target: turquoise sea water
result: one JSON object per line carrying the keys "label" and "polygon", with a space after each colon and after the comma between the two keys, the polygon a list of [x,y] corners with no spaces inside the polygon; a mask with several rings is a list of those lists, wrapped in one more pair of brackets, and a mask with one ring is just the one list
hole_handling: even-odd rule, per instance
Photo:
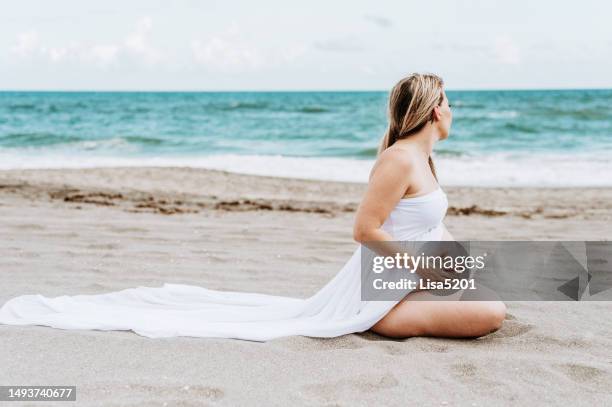
{"label": "turquoise sea water", "polygon": [[[387,92],[126,93],[98,92],[0,92],[0,168],[85,167],[115,165],[184,165],[272,175],[359,181],[364,179],[375,155],[378,142],[386,127]],[[545,91],[447,91],[454,117],[450,138],[436,146],[435,154],[441,177],[451,184],[496,185],[607,185],[612,184],[612,90],[549,90]]]}

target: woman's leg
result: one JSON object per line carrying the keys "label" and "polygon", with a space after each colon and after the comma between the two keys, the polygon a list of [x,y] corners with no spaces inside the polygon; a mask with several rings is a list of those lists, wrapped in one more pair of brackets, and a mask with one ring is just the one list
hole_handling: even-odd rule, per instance
{"label": "woman's leg", "polygon": [[505,304],[500,301],[459,301],[461,291],[447,298],[454,297],[458,300],[448,299],[442,300],[428,290],[411,292],[374,326],[370,329],[380,335],[397,338],[403,338],[415,336],[432,336],[439,337],[472,338],[482,336],[501,328],[506,312]]}

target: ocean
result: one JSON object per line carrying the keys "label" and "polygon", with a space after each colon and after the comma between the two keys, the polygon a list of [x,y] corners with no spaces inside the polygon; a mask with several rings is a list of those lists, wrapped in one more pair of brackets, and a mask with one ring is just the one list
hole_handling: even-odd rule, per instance
{"label": "ocean", "polygon": [[[386,92],[112,92],[0,92],[0,169],[59,168],[80,168],[110,166],[187,166],[263,175],[358,182],[366,182],[379,142],[386,128]],[[433,153],[441,185],[502,186],[612,186],[612,90],[532,90],[526,91],[446,91],[454,112],[450,138],[437,144]]]}

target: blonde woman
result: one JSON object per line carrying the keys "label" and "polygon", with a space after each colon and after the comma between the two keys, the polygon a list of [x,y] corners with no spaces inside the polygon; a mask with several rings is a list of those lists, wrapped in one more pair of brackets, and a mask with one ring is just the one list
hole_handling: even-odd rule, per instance
{"label": "blonde woman", "polygon": [[[389,102],[389,126],[380,146],[378,159],[372,170],[367,191],[357,213],[354,229],[354,238],[359,242],[368,242],[402,240],[454,240],[442,222],[447,208],[446,196],[439,185],[431,156],[435,143],[448,138],[452,120],[452,111],[440,77],[430,74],[413,74],[399,81],[391,91]],[[372,327],[372,331],[392,337],[431,336],[458,337],[478,337],[496,330],[500,327],[505,317],[506,306],[500,301],[477,301],[441,300],[428,291],[417,291],[409,294]],[[408,204],[411,211],[401,209]]]}
{"label": "blonde woman", "polygon": [[[197,286],[165,283],[162,287],[138,287],[104,294],[67,296],[48,298],[41,295],[24,295],[8,301],[0,310],[0,323],[16,325],[42,325],[64,329],[129,330],[153,338],[181,336],[231,338],[264,341],[284,336],[299,335],[318,337],[331,337],[370,330],[388,337],[408,337],[421,335],[453,337],[478,337],[499,328],[505,316],[505,305],[498,301],[418,301],[435,298],[427,291],[409,292],[401,301],[364,301],[361,297],[361,244],[337,275],[314,295],[305,299],[239,292],[216,291]],[[452,116],[441,78],[433,75],[414,74],[400,81],[391,91],[389,108],[390,118],[389,128],[382,143],[380,155],[372,170],[368,189],[356,215],[354,235],[358,242],[420,241],[452,239],[442,222],[447,209],[446,196],[438,184],[431,155],[435,143],[448,137]]]}

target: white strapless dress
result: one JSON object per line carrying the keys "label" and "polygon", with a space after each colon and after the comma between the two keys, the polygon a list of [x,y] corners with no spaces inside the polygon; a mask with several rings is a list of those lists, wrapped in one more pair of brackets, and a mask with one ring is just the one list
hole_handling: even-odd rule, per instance
{"label": "white strapless dress", "polygon": [[[39,295],[24,295],[9,300],[0,310],[0,323],[11,325],[40,325],[63,329],[130,330],[140,335],[153,338],[182,336],[228,338],[263,341],[285,336],[300,335],[314,337],[334,337],[368,330],[396,305],[398,301],[361,301],[361,246],[359,246],[337,275],[315,294],[306,299],[250,293],[210,290],[202,287],[177,284],[165,284],[160,287],[140,287],[102,294],[65,296],[50,298]],[[416,197],[400,200],[382,227],[398,241],[433,241],[442,239],[444,228],[442,222],[448,207],[447,194],[439,187],[435,191]]]}

